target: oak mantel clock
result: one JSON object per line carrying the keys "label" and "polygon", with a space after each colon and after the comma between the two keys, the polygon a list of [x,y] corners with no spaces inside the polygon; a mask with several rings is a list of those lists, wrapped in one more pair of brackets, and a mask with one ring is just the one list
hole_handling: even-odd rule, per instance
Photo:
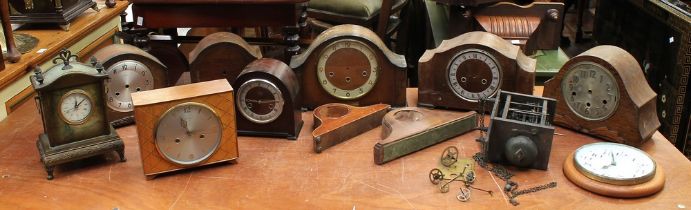
{"label": "oak mantel clock", "polygon": [[273,136],[282,137],[295,140],[298,136],[303,124],[299,100],[299,81],[293,71],[284,62],[274,59],[264,58],[255,61],[246,66],[235,81],[234,87],[238,87],[236,97],[236,111],[241,113],[237,115],[238,133],[242,135]]}
{"label": "oak mantel clock", "polygon": [[640,67],[634,57],[624,50],[615,46],[603,45],[591,49],[569,60],[553,78],[545,83],[544,96],[558,99],[556,114],[554,120],[556,124],[611,141],[635,146],[639,146],[650,138],[660,125],[656,112],[656,93],[650,88]]}
{"label": "oak mantel clock", "polygon": [[395,106],[404,106],[406,101],[405,89],[407,85],[406,72],[406,62],[404,56],[396,54],[389,50],[377,35],[369,29],[355,25],[339,25],[326,30],[315,39],[306,51],[299,55],[292,57],[290,67],[296,70],[302,79],[302,98],[303,106],[312,109],[327,103],[343,103],[356,106],[363,106],[381,103],[389,104]]}
{"label": "oak mantel clock", "polygon": [[167,67],[160,62],[159,60],[148,53],[134,46],[122,44],[113,44],[101,49],[94,54],[94,58],[102,62],[106,72],[110,78],[105,80],[106,91],[107,117],[114,127],[120,127],[134,123],[133,112],[134,108],[132,102],[131,93],[159,88],[167,86]]}
{"label": "oak mantel clock", "polygon": [[[498,89],[525,94],[532,94],[533,90],[536,63],[535,59],[529,58],[517,47],[496,35],[485,32],[469,32],[449,40],[444,40],[438,48],[426,51],[419,60],[419,101],[418,105],[428,107],[436,107],[469,110],[479,110],[479,104],[480,99],[490,98],[497,94]],[[492,105],[488,103],[484,110],[490,110]]]}
{"label": "oak mantel clock", "polygon": [[162,173],[222,162],[234,161],[238,156],[236,125],[233,90],[226,79],[209,81],[133,93],[132,97],[139,141],[139,149],[141,154],[143,171],[148,180]]}
{"label": "oak mantel clock", "polygon": [[40,134],[37,142],[37,146],[43,163],[48,174],[47,178],[52,180],[54,167],[57,165],[88,157],[115,151],[119,154],[121,161],[125,161],[124,152],[124,144],[106,118],[106,104],[103,92],[105,88],[103,82],[108,76],[98,62],[91,66],[76,62],[76,55],[71,55],[71,51],[62,50],[58,58],[53,59],[53,63],[62,62],[49,69],[43,74],[39,68],[35,68],[35,74],[30,77],[31,83],[37,94],[37,105],[43,121],[44,133]]}

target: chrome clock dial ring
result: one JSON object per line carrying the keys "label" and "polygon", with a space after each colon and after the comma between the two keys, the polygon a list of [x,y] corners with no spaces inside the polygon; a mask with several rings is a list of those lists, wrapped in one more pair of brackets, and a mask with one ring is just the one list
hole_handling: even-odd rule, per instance
{"label": "chrome clock dial ring", "polygon": [[585,145],[577,149],[574,154],[574,164],[577,170],[587,177],[600,182],[617,185],[633,185],[643,183],[649,181],[655,176],[656,164],[654,160],[644,152],[636,148],[623,144],[604,142]]}
{"label": "chrome clock dial ring", "polygon": [[174,106],[166,111],[157,122],[155,130],[155,146],[159,153],[167,160],[175,164],[186,166],[190,166],[198,164],[204,161],[217,151],[221,143],[222,131],[222,124],[220,118],[211,107],[200,103],[192,102],[188,102]]}
{"label": "chrome clock dial ring", "polygon": [[264,79],[251,79],[242,84],[238,89],[237,100],[237,109],[244,117],[253,122],[263,124],[271,122],[277,119],[282,113],[285,102],[283,98],[282,91],[274,84]]}

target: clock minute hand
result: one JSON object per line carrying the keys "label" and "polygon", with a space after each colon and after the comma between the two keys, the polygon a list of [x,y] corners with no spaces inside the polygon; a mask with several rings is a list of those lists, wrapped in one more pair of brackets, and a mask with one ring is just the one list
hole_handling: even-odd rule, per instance
{"label": "clock minute hand", "polygon": [[[82,99],[78,104],[77,102],[76,107],[79,107],[81,104],[83,102],[87,99],[86,98]],[[75,101],[76,103],[76,100]]]}
{"label": "clock minute hand", "polygon": [[181,117],[180,119],[181,121],[181,125],[185,130],[187,135],[190,136],[191,136],[191,131],[189,130],[187,121],[185,120]]}

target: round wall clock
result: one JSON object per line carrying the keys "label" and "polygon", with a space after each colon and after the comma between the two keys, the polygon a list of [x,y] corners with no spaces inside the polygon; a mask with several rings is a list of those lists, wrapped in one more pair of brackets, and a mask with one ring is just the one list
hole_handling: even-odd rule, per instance
{"label": "round wall clock", "polygon": [[155,130],[155,142],[156,148],[164,158],[173,163],[186,166],[195,165],[209,158],[218,148],[220,144],[222,135],[222,125],[219,116],[215,113],[213,109],[206,105],[194,102],[188,102],[174,106],[166,111],[157,122]]}
{"label": "round wall clock", "polygon": [[106,47],[96,52],[93,56],[100,61],[102,61],[109,78],[104,82],[106,86],[106,99],[108,119],[116,127],[132,124],[134,120],[132,116],[134,108],[131,97],[131,93],[155,89],[167,86],[166,76],[167,68],[157,59],[148,53],[134,46],[121,44],[114,44]]}
{"label": "round wall clock", "polygon": [[356,106],[364,106],[382,103],[398,106],[405,106],[405,89],[407,85],[405,56],[393,53],[375,33],[368,29],[361,26],[345,24],[333,27],[320,34],[302,54],[292,57],[290,67],[294,69],[301,78],[302,97],[303,106],[312,109],[324,104],[333,103],[343,103]]}
{"label": "round wall clock", "polygon": [[615,46],[602,45],[591,49],[569,60],[554,77],[545,83],[543,96],[557,99],[557,110],[554,120],[556,124],[611,141],[635,146],[639,146],[650,138],[660,125],[656,112],[656,95],[648,84],[638,63],[633,56],[624,50]]}
{"label": "round wall clock", "polygon": [[[480,110],[479,103],[480,99],[487,99],[495,96],[499,89],[514,92],[526,94],[532,94],[533,90],[536,60],[524,55],[518,47],[493,34],[485,32],[469,32],[449,40],[443,41],[438,48],[426,51],[419,61],[419,101],[418,105],[428,107],[435,107],[468,110]],[[491,104],[487,103],[484,110],[491,110]]]}
{"label": "round wall clock", "polygon": [[575,184],[587,190],[603,195],[615,197],[640,197],[649,195],[660,191],[664,186],[664,175],[659,167],[651,157],[644,152],[636,148],[622,144],[605,142],[583,145],[567,157],[564,166],[564,173],[567,178]]}
{"label": "round wall clock", "polygon": [[235,81],[235,86],[237,87],[236,102],[236,110],[240,113],[237,117],[238,123],[238,134],[243,135],[269,136],[284,137],[291,139],[296,139],[303,124],[298,99],[299,91],[298,80],[292,69],[282,62],[274,59],[259,59],[246,66]]}

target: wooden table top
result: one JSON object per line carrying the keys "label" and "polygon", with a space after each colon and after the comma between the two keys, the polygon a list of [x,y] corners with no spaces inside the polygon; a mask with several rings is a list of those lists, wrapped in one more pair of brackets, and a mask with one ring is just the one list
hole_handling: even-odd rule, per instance
{"label": "wooden table top", "polygon": [[[297,141],[250,137],[239,137],[240,158],[236,164],[221,164],[173,173],[147,181],[142,172],[135,125],[117,129],[125,143],[127,162],[119,163],[115,153],[104,157],[96,157],[56,168],[54,180],[48,182],[35,145],[36,138],[42,130],[40,117],[33,102],[24,104],[0,124],[0,160],[0,209],[249,209],[459,209],[463,208],[488,209],[678,209],[691,207],[691,163],[658,132],[641,148],[651,155],[666,174],[666,186],[662,191],[649,197],[634,199],[616,199],[600,196],[583,190],[569,182],[562,172],[562,165],[567,155],[583,144],[600,141],[562,128],[557,128],[556,132],[564,135],[555,136],[548,170],[511,170],[515,175],[513,179],[522,189],[556,181],[558,187],[517,197],[521,206],[513,207],[501,192],[504,182],[480,167],[475,168],[477,176],[474,187],[494,190],[494,196],[473,190],[471,201],[463,203],[455,198],[461,183],[453,183],[449,193],[443,194],[428,180],[428,172],[437,166],[441,152],[448,146],[458,146],[461,157],[471,158],[480,148],[474,139],[479,133],[474,131],[380,166],[373,162],[373,147],[379,138],[381,126],[318,154],[313,152],[311,135],[312,119],[311,112],[302,113],[305,124]],[[417,89],[408,89],[408,105],[414,105],[417,99]]]}

